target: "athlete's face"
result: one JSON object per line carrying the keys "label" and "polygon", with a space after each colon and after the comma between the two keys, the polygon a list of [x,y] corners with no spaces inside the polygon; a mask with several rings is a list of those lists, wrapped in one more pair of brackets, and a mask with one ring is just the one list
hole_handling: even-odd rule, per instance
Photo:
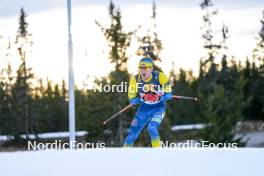
{"label": "athlete's face", "polygon": [[142,79],[147,79],[151,76],[152,70],[152,68],[148,67],[143,67],[139,68],[140,75],[144,78]]}

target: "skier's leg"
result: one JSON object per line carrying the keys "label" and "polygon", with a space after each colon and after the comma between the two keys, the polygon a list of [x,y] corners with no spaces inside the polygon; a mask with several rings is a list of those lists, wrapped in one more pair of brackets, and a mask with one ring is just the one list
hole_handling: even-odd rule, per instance
{"label": "skier's leg", "polygon": [[132,147],[133,145],[133,144],[138,137],[140,133],[146,124],[147,122],[147,114],[146,114],[142,112],[138,112],[132,122],[130,128],[128,135],[126,138],[125,142],[124,143],[124,147]]}
{"label": "skier's leg", "polygon": [[164,109],[160,109],[158,110],[153,112],[152,118],[151,119],[149,123],[148,124],[148,131],[151,138],[152,147],[161,147],[161,145],[158,129],[162,120],[163,120],[165,113]]}

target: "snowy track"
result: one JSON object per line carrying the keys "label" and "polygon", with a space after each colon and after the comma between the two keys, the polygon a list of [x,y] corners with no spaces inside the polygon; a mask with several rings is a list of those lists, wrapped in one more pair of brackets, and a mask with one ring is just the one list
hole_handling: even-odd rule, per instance
{"label": "snowy track", "polygon": [[105,149],[98,149],[71,151],[66,150],[62,151],[53,151],[49,150],[43,151],[35,151],[0,153],[0,175],[3,176],[116,176],[120,175],[125,176],[264,176],[264,149],[255,149],[251,148],[239,149],[182,149],[178,148],[172,149],[133,148],[129,149],[119,148],[107,148]]}

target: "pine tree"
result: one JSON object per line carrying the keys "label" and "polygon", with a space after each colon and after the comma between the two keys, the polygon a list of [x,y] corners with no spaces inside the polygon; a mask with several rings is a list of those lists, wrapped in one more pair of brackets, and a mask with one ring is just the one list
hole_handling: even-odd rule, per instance
{"label": "pine tree", "polygon": [[12,90],[13,86],[13,82],[14,78],[12,68],[10,63],[11,51],[10,53],[11,47],[11,43],[10,38],[6,49],[6,53],[4,57],[5,63],[6,65],[7,63],[7,67],[2,69],[1,74],[0,82],[1,91],[0,89],[1,100],[0,104],[1,108],[1,113],[0,117],[1,123],[0,131],[4,134],[8,135],[13,133],[13,126],[15,115],[13,111],[13,107],[15,102],[13,100]]}
{"label": "pine tree", "polygon": [[4,124],[6,120],[5,121],[4,115],[4,111],[3,107],[5,103],[4,100],[5,95],[4,88],[3,76],[2,72],[3,72],[1,69],[0,80],[0,125],[1,123],[0,128],[0,134],[3,134],[4,132],[3,133],[4,129],[4,125],[1,124]]}
{"label": "pine tree", "polygon": [[[198,79],[198,89],[199,101],[198,105],[201,112],[201,118],[204,118],[207,122],[208,126],[202,131],[202,139],[215,143],[223,142],[222,143],[238,142],[240,145],[240,140],[235,139],[234,129],[238,121],[243,119],[243,112],[251,100],[251,96],[245,97],[244,92],[245,85],[247,84],[247,80],[241,75],[235,62],[234,61],[230,67],[228,66],[226,50],[229,48],[225,45],[228,38],[228,29],[226,25],[222,25],[222,41],[218,42],[214,40],[216,34],[213,29],[212,17],[216,15],[218,11],[212,10],[213,4],[211,0],[204,0],[200,5],[205,12],[203,18],[204,22],[203,29],[204,30],[203,37],[205,41],[204,48],[207,50],[208,56],[204,61],[201,61],[200,70],[201,72]],[[215,63],[215,58],[221,56],[222,58],[221,67]]]}
{"label": "pine tree", "polygon": [[208,56],[207,56],[202,60],[201,61],[200,70],[202,70],[207,73],[204,77],[207,80],[200,86],[205,86],[206,83],[206,87],[200,87],[201,90],[203,90],[203,93],[209,92],[209,93],[213,91],[215,86],[216,86],[216,80],[218,76],[217,64],[215,63],[215,59],[216,57],[219,53],[219,51],[222,47],[220,43],[214,40],[215,36],[215,33],[213,29],[213,25],[212,18],[218,13],[217,11],[213,9],[213,4],[211,0],[203,0],[200,6],[204,12],[203,19],[203,23],[204,21],[202,28],[203,32],[202,37],[204,40],[204,45],[203,47],[207,50]]}
{"label": "pine tree", "polygon": [[[174,124],[198,123],[199,121],[199,115],[197,115],[196,104],[191,102],[178,100],[177,102],[171,102],[172,116],[172,117]],[[192,87],[192,81],[194,81],[190,79],[192,76],[190,72],[185,71],[182,69],[180,69],[180,73],[176,76],[176,79],[173,88],[173,94],[186,96],[195,97],[194,91]],[[175,76],[171,78],[175,79]]]}
{"label": "pine tree", "polygon": [[53,94],[53,102],[51,107],[53,114],[53,121],[55,126],[56,126],[54,131],[67,131],[68,127],[67,122],[68,122],[67,108],[67,103],[66,103],[62,93],[64,93],[59,89],[59,85],[57,84],[55,84]]}
{"label": "pine tree", "polygon": [[127,69],[127,64],[126,66],[127,60],[126,51],[130,44],[132,32],[123,32],[123,27],[121,22],[121,18],[122,18],[120,9],[115,7],[115,6],[112,1],[110,1],[109,10],[109,15],[111,20],[111,24],[109,28],[104,28],[100,23],[96,21],[96,24],[100,27],[106,38],[108,42],[108,45],[111,49],[109,53],[109,58],[111,62],[115,65],[115,69],[117,72],[122,71],[126,71]]}
{"label": "pine tree", "polygon": [[263,119],[264,111],[264,89],[263,91],[264,83],[264,12],[263,10],[263,15],[261,21],[260,19],[261,25],[261,26],[260,30],[258,34],[256,46],[252,53],[253,55],[253,63],[252,61],[250,70],[246,69],[246,72],[250,72],[251,73],[247,75],[249,80],[247,86],[247,93],[249,94],[253,94],[254,96],[251,104],[249,108],[247,108],[246,113],[248,118],[253,119]]}
{"label": "pine tree", "polygon": [[144,55],[144,51],[143,48],[144,46],[148,46],[149,47],[149,51],[147,51],[147,55],[154,60],[154,70],[162,71],[161,70],[161,68],[157,65],[155,61],[160,61],[161,63],[161,59],[159,55],[163,47],[162,45],[162,41],[160,40],[156,31],[156,26],[157,28],[156,22],[156,18],[157,14],[156,9],[157,9],[155,1],[153,1],[152,6],[152,13],[151,20],[153,24],[153,27],[149,29],[147,29],[147,34],[142,36],[137,36],[136,34],[137,40],[140,44],[140,46],[137,50],[137,54],[141,56],[142,55]]}
{"label": "pine tree", "polygon": [[215,144],[222,143],[234,143],[234,142],[238,144],[238,146],[242,146],[245,144],[241,140],[241,138],[236,138],[235,135],[234,130],[237,124],[237,122],[243,119],[243,111],[248,105],[251,100],[250,97],[245,99],[243,91],[246,81],[242,76],[235,83],[235,89],[233,93],[227,96],[227,92],[223,85],[217,85],[214,90],[214,93],[205,98],[209,101],[207,101],[204,106],[204,110],[202,113],[203,117],[207,120],[207,127],[203,130],[201,134],[204,141],[208,141]]}
{"label": "pine tree", "polygon": [[[127,69],[127,61],[128,59],[126,55],[126,49],[130,46],[131,36],[134,32],[124,32],[121,20],[122,18],[120,9],[115,7],[115,6],[111,0],[109,7],[109,15],[111,22],[110,27],[106,28],[102,27],[100,23],[96,22],[101,29],[108,43],[110,49],[109,56],[110,61],[114,64],[115,70],[110,73],[107,78],[103,79],[102,81],[98,81],[98,83],[113,85],[118,85],[124,82],[128,82],[129,76]],[[100,107],[107,105],[106,111],[110,112],[106,117],[113,113],[118,111],[128,104],[127,96],[126,92],[120,93],[115,92],[111,93],[101,93],[100,97],[103,96],[103,98],[99,100],[99,104],[95,107],[100,109]],[[110,127],[113,131],[112,137],[115,137],[114,142],[115,140],[115,145],[119,145],[119,146],[123,144],[128,125],[128,121],[127,114],[123,113],[119,118],[112,122],[111,127]],[[111,102],[110,104],[105,101]]]}
{"label": "pine tree", "polygon": [[4,91],[2,95],[3,97],[2,102],[3,100],[3,103],[1,107],[2,109],[2,114],[1,112],[2,120],[3,120],[1,124],[3,128],[2,132],[7,135],[14,134],[15,129],[13,127],[15,122],[16,116],[14,115],[16,115],[13,110],[14,110],[14,106],[15,102],[14,101],[12,92],[13,86],[13,80],[14,78],[12,74],[12,69],[10,64],[9,62],[6,72],[6,76],[4,84]]}
{"label": "pine tree", "polygon": [[253,51],[253,57],[254,59],[259,61],[261,66],[260,67],[262,72],[264,72],[263,69],[264,71],[264,10],[263,12],[263,16],[261,20],[260,19],[261,24],[261,28],[258,34],[257,40],[257,44],[255,49]]}
{"label": "pine tree", "polygon": [[16,112],[16,123],[14,123],[16,126],[16,132],[15,137],[18,137],[18,135],[23,133],[26,134],[26,138],[28,139],[28,136],[30,132],[34,133],[35,129],[34,124],[34,119],[32,119],[32,100],[31,95],[32,91],[31,84],[31,80],[34,76],[32,72],[32,69],[27,67],[26,60],[26,55],[28,51],[28,48],[32,45],[32,41],[30,41],[30,35],[27,30],[28,24],[26,21],[26,15],[23,8],[22,8],[20,12],[19,22],[19,26],[16,39],[16,42],[18,54],[20,58],[21,63],[17,71],[16,81],[15,82],[13,90],[14,100],[16,103],[14,108]]}
{"label": "pine tree", "polygon": [[33,114],[36,120],[36,128],[37,128],[39,132],[46,132],[48,127],[47,127],[45,122],[45,118],[47,114],[45,111],[44,95],[45,89],[43,84],[43,80],[42,79],[38,79],[37,81],[38,85],[36,87],[35,85],[33,96]]}

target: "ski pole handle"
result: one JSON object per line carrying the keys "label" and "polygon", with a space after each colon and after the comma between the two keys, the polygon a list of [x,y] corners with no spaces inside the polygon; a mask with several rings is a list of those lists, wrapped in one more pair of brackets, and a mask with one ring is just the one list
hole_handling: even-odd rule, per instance
{"label": "ski pole handle", "polygon": [[125,107],[121,110],[109,118],[107,120],[103,121],[103,125],[106,125],[109,121],[113,119],[128,109],[134,105],[130,104],[129,105]]}
{"label": "ski pole handle", "polygon": [[196,97],[189,97],[183,96],[173,95],[172,97],[176,99],[182,99],[189,100],[198,101],[198,98]]}

